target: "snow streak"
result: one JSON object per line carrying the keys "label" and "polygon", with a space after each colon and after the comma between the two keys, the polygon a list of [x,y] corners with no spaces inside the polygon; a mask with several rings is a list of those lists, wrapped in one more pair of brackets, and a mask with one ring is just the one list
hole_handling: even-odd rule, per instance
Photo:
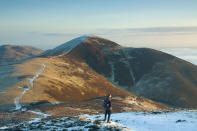
{"label": "snow streak", "polygon": [[39,115],[44,116],[40,118],[35,118],[28,122],[31,123],[38,122],[42,120],[43,119],[47,118],[47,117],[51,116],[51,115],[40,112],[34,111],[29,111],[29,112]]}
{"label": "snow streak", "polygon": [[42,64],[42,66],[40,70],[34,77],[29,80],[30,86],[27,86],[29,87],[25,89],[20,96],[16,97],[14,101],[15,103],[15,110],[20,110],[22,108],[22,104],[21,106],[20,101],[22,98],[29,90],[30,89],[34,87],[34,80],[39,77],[42,72],[44,71],[45,67],[46,67],[45,62]]}
{"label": "snow streak", "polygon": [[133,71],[129,62],[129,61],[126,59],[130,57],[126,54],[125,50],[122,51],[122,52],[125,57],[125,61],[127,66],[129,70],[129,72],[133,80],[134,85],[135,87],[135,79]]}

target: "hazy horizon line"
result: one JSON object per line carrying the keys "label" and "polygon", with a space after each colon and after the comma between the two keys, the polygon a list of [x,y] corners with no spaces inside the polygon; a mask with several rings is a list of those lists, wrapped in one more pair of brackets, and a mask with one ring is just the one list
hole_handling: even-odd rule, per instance
{"label": "hazy horizon line", "polygon": [[124,28],[120,29],[116,28],[106,29],[95,29],[82,31],[76,30],[72,30],[60,31],[53,32],[51,31],[46,32],[38,31],[31,31],[23,33],[23,35],[18,36],[14,36],[13,40],[11,36],[6,39],[8,40],[0,40],[0,45],[24,45],[38,47],[45,50],[53,48],[57,46],[75,38],[78,37],[85,35],[94,35],[105,38],[127,47],[150,47],[154,48],[179,47],[183,48],[186,47],[197,47],[197,26],[164,26],[160,26],[156,27],[152,27],[134,28]]}

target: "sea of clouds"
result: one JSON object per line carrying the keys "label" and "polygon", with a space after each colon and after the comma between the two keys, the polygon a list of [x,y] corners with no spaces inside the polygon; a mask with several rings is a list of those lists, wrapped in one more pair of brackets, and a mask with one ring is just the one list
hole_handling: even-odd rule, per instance
{"label": "sea of clouds", "polygon": [[168,53],[175,56],[187,61],[192,63],[196,65],[197,65],[197,47],[186,47],[188,48],[184,47],[180,48],[176,47],[178,48],[174,48],[170,47],[172,48],[168,48],[158,49],[164,52]]}

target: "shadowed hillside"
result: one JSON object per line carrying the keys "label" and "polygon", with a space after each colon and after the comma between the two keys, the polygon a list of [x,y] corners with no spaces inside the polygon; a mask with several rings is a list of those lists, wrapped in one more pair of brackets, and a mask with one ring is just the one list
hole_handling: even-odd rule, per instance
{"label": "shadowed hillside", "polygon": [[86,39],[83,43],[76,47],[73,51],[68,54],[71,57],[75,57],[80,61],[84,61],[94,70],[105,77],[114,84],[118,87],[136,95],[145,97],[153,100],[159,102],[172,106],[177,107],[197,107],[197,67],[190,63],[168,54],[155,50],[147,48],[124,48],[113,42],[105,39],[93,36]]}

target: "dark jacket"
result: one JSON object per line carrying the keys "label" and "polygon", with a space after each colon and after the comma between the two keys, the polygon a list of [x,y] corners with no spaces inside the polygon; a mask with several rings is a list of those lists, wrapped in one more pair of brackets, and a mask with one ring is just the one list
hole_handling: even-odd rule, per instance
{"label": "dark jacket", "polygon": [[110,110],[111,106],[111,102],[107,97],[104,101],[104,107],[106,110]]}

